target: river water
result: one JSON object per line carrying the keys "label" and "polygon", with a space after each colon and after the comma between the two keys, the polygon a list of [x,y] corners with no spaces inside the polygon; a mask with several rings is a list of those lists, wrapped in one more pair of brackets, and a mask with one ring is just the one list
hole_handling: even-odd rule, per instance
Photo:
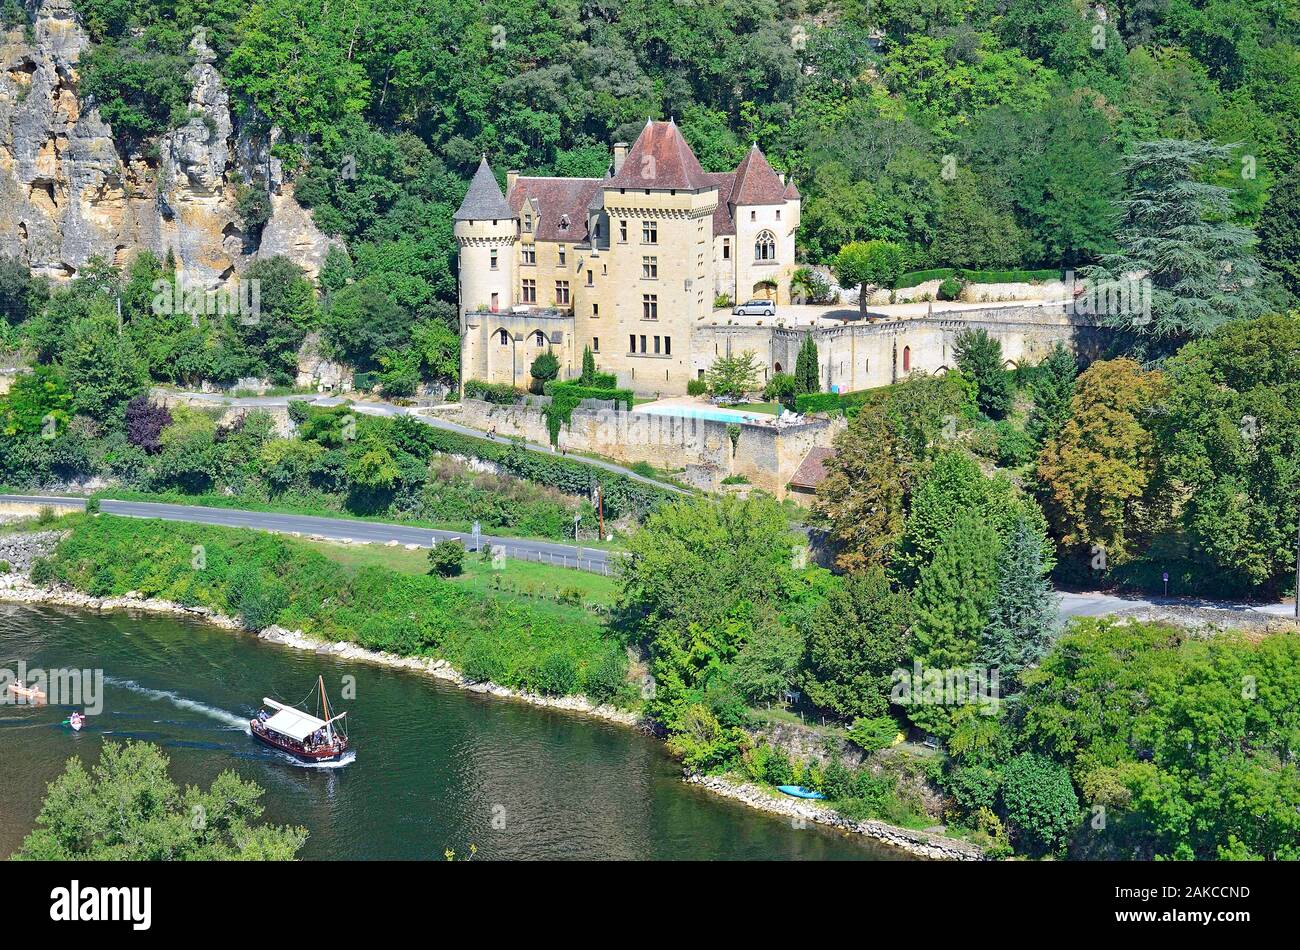
{"label": "river water", "polygon": [[[92,765],[104,739],[140,739],[160,744],[170,758],[174,781],[205,786],[229,768],[264,787],[265,819],[306,826],[311,835],[301,854],[305,859],[440,859],[448,847],[463,855],[473,843],[480,859],[892,859],[898,854],[875,843],[816,826],[801,828],[687,785],[659,742],[616,725],[458,690],[420,674],[349,662],[265,643],[255,638],[169,617],[85,613],[0,604],[0,668],[101,669],[105,678],[103,710],[78,734],[61,725],[70,708],[0,705],[0,859],[15,850],[32,827],[46,789],[72,755]],[[321,673],[335,703],[346,709],[356,758],[340,768],[307,767],[256,743],[246,734],[246,721],[264,696],[297,703],[307,695]],[[355,700],[339,701],[345,676],[355,677]]]}

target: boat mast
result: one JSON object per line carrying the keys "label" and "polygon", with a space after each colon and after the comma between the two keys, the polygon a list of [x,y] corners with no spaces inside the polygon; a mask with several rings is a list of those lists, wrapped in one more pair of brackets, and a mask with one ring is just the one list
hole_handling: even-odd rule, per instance
{"label": "boat mast", "polygon": [[329,721],[331,719],[327,695],[323,681],[323,675],[318,675],[318,682],[324,715],[323,717],[326,721],[326,736],[327,742],[333,743],[333,731]]}

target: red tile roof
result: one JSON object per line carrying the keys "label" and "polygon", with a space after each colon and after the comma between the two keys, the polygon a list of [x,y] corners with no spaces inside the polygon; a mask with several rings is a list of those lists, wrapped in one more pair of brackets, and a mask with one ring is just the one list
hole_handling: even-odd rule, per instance
{"label": "red tile roof", "polygon": [[786,199],[786,188],[755,143],[741,162],[735,173],[736,183],[731,200],[733,204],[746,206],[783,204]]}
{"label": "red tile roof", "polygon": [[[589,204],[602,187],[608,184],[607,179],[519,177],[505,199],[522,221],[524,201],[535,200],[541,220],[535,219],[533,234],[535,240],[574,243],[582,243],[588,239],[587,217]],[[568,220],[568,229],[560,227],[566,215]]]}
{"label": "red tile roof", "polygon": [[700,190],[710,187],[710,183],[697,158],[673,122],[651,122],[645,127],[631,148],[619,172],[607,183],[608,187],[622,188]]}
{"label": "red tile roof", "polygon": [[724,172],[720,173],[705,173],[712,185],[718,189],[718,204],[713,215],[713,235],[734,235],[736,231],[729,203],[735,180],[736,172]]}
{"label": "red tile roof", "polygon": [[825,462],[836,455],[834,448],[814,447],[809,451],[796,471],[789,481],[788,486],[812,490],[816,489],[829,473],[825,467]]}

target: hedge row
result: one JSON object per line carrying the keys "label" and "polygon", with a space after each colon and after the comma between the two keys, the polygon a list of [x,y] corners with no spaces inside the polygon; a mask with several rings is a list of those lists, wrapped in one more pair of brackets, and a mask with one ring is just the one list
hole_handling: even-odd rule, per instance
{"label": "hedge row", "polygon": [[846,413],[863,405],[880,391],[873,389],[842,393],[809,393],[796,396],[796,413],[809,414],[842,410]]}
{"label": "hedge row", "polygon": [[606,517],[616,518],[628,513],[640,519],[665,504],[677,500],[679,495],[667,489],[645,483],[559,455],[549,455],[527,449],[519,443],[490,440],[415,423],[406,427],[406,433],[420,440],[428,450],[475,458],[495,464],[512,475],[552,487],[567,494],[589,495],[594,484],[601,486]]}
{"label": "hedge row", "polygon": [[1032,270],[980,271],[957,268],[937,268],[912,272],[901,275],[894,284],[894,290],[908,289],[930,281],[954,278],[971,284],[1044,282],[1061,279],[1060,270]]}
{"label": "hedge row", "polygon": [[523,395],[523,391],[511,385],[502,383],[493,383],[470,379],[464,385],[464,398],[478,399],[499,405],[512,405]]}

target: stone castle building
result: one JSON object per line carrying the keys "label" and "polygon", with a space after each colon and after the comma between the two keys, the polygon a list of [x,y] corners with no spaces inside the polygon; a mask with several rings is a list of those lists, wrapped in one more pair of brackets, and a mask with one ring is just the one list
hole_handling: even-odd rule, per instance
{"label": "stone castle building", "polygon": [[549,350],[559,358],[561,379],[579,375],[584,348],[590,347],[601,371],[616,373],[620,384],[640,392],[679,393],[711,363],[716,349],[698,355],[698,330],[711,316],[718,296],[737,302],[759,297],[789,304],[801,200],[796,187],[774,171],[756,144],[733,172],[706,173],[674,122],[648,122],[632,147],[616,142],[610,169],[604,178],[524,177],[509,171],[504,196],[484,158],[455,217],[454,231],[459,250],[462,378],[527,386],[533,359]]}

